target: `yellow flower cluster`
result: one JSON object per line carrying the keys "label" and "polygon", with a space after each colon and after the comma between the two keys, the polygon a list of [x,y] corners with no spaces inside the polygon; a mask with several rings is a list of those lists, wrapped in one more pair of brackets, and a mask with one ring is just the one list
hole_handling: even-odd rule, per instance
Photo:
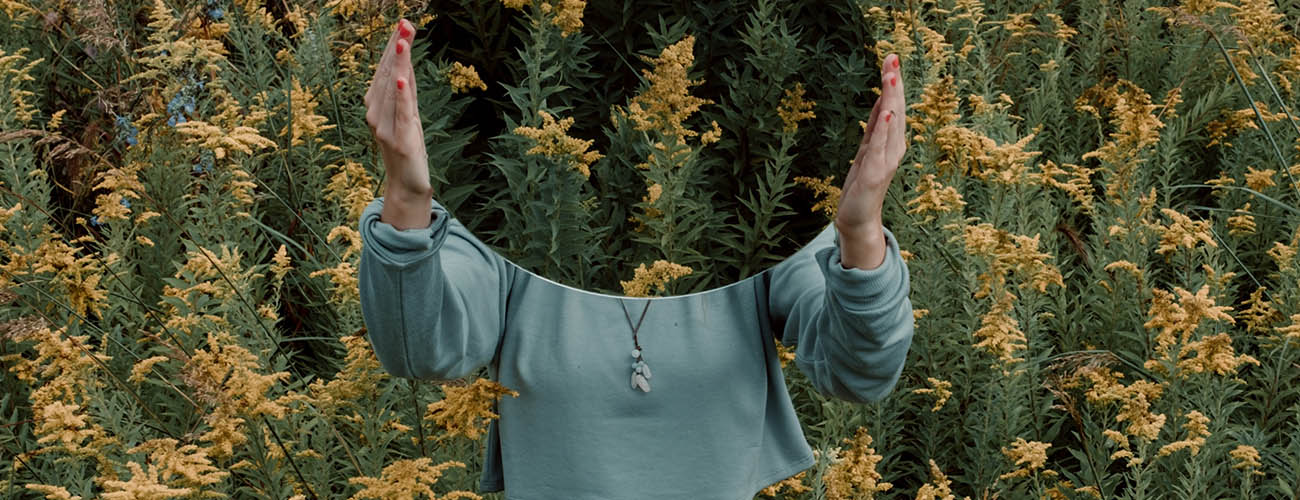
{"label": "yellow flower cluster", "polygon": [[1247,445],[1239,445],[1228,453],[1237,461],[1231,468],[1238,469],[1243,469],[1254,475],[1262,475],[1265,473],[1255,470],[1263,466],[1259,461],[1260,456],[1258,451],[1255,447]]}
{"label": "yellow flower cluster", "polygon": [[[1216,306],[1213,298],[1209,297],[1209,285],[1204,285],[1194,294],[1177,286],[1173,293],[1156,288],[1152,289],[1153,297],[1148,313],[1149,319],[1143,326],[1149,329],[1159,329],[1157,336],[1155,349],[1158,355],[1167,356],[1171,347],[1175,344],[1186,344],[1192,335],[1203,322],[1218,320],[1231,324],[1236,322],[1228,313],[1232,311],[1231,306]],[[1156,368],[1159,364],[1148,361],[1148,368]],[[1181,303],[1174,303],[1175,292]]]}
{"label": "yellow flower cluster", "polygon": [[178,447],[178,441],[169,437],[147,441],[131,449],[129,453],[148,453],[148,469],[143,468],[140,463],[130,462],[126,464],[132,473],[129,480],[106,480],[104,498],[131,500],[142,498],[156,498],[176,496],[197,496],[203,493],[204,488],[218,483],[230,474],[215,467],[207,455],[207,450],[191,444]]}
{"label": "yellow flower cluster", "polygon": [[[1246,363],[1260,365],[1259,361],[1253,357],[1245,354],[1236,355],[1232,345],[1232,337],[1227,332],[1208,336],[1188,343],[1181,348],[1179,355],[1178,367],[1182,375],[1189,373],[1203,373],[1212,371],[1219,375],[1235,374],[1239,366]],[[1188,358],[1187,354],[1193,350],[1198,354],[1194,357]]]}
{"label": "yellow flower cluster", "polygon": [[798,495],[812,490],[810,487],[803,483],[807,471],[802,471],[790,477],[766,487],[759,492],[759,495],[771,497],[779,497],[784,498],[790,495]]}
{"label": "yellow flower cluster", "polygon": [[348,221],[359,220],[361,214],[364,209],[374,198],[375,189],[373,180],[363,165],[357,162],[345,159],[341,164],[333,164],[326,167],[337,171],[332,176],[324,191],[323,196],[325,200],[339,202],[346,210]]}
{"label": "yellow flower cluster", "polygon": [[951,388],[953,383],[928,376],[927,380],[932,387],[930,388],[919,388],[912,391],[915,394],[931,394],[937,399],[931,411],[937,412],[945,405],[947,400],[952,396]]}
{"label": "yellow flower cluster", "polygon": [[892,488],[892,483],[881,481],[882,477],[876,470],[878,464],[883,458],[871,446],[873,440],[865,427],[859,427],[853,438],[845,438],[843,442],[851,447],[845,452],[841,453],[836,452],[832,459],[833,463],[826,471],[823,478],[826,489],[826,498],[833,500],[865,499],[870,500],[874,498],[875,494],[884,492]]}
{"label": "yellow flower cluster", "polygon": [[703,81],[687,79],[694,60],[693,49],[695,38],[688,35],[681,40],[664,48],[658,58],[640,57],[654,66],[653,70],[641,69],[650,87],[633,98],[625,110],[618,111],[631,119],[637,131],[655,131],[666,137],[676,137],[678,144],[685,144],[686,137],[695,137],[699,133],[688,129],[682,123],[705,104],[709,104],[713,101],[689,95],[689,89]]}
{"label": "yellow flower cluster", "polygon": [[996,228],[987,222],[977,225],[966,225],[962,227],[964,233],[952,239],[964,241],[966,252],[971,255],[988,259],[990,263],[989,270],[979,276],[982,286],[976,294],[976,298],[982,298],[990,295],[995,289],[1005,288],[1007,276],[1014,274],[1022,280],[1020,288],[1032,288],[1041,293],[1045,293],[1048,285],[1064,286],[1059,269],[1045,262],[1053,256],[1038,250],[1040,235],[1031,237],[1013,234]]}
{"label": "yellow flower cluster", "polygon": [[481,496],[465,491],[452,491],[443,496],[438,495],[429,487],[437,483],[446,469],[453,467],[465,467],[464,462],[450,461],[432,466],[432,459],[425,457],[416,459],[405,459],[395,461],[382,469],[380,478],[362,476],[350,478],[349,483],[365,487],[352,496],[349,500],[362,500],[366,499],[385,500],[424,498],[431,500],[443,500],[466,499],[481,500]]}
{"label": "yellow flower cluster", "polygon": [[317,409],[327,414],[334,414],[345,408],[358,408],[358,402],[374,395],[374,389],[387,377],[371,347],[369,341],[362,337],[354,335],[341,337],[340,342],[346,347],[345,365],[335,377],[327,382],[317,379],[307,388],[311,396],[307,398],[300,395],[286,396],[286,401],[308,400]]}
{"label": "yellow flower cluster", "polygon": [[777,112],[783,123],[783,132],[791,135],[798,130],[798,121],[816,118],[815,114],[812,110],[816,103],[803,98],[805,90],[801,82],[797,82],[794,88],[785,90],[785,96],[781,99]]}
{"label": "yellow flower cluster", "polygon": [[4,85],[11,100],[11,108],[19,125],[27,125],[39,111],[31,103],[27,102],[29,97],[35,96],[34,92],[23,88],[23,83],[36,80],[30,74],[34,67],[42,62],[44,58],[29,61],[20,66],[26,59],[25,54],[31,50],[27,46],[16,50],[13,54],[7,55],[4,50],[0,50],[0,74],[8,77]]}
{"label": "yellow flower cluster", "polygon": [[[1163,386],[1149,381],[1140,380],[1126,386],[1119,382],[1124,374],[1099,367],[1083,366],[1077,370],[1075,377],[1089,380],[1091,384],[1085,394],[1089,402],[1100,407],[1106,407],[1117,404],[1121,407],[1116,419],[1118,423],[1129,422],[1125,434],[1137,437],[1148,442],[1155,440],[1166,419],[1165,414],[1156,414],[1151,411],[1151,406],[1161,395]],[[1107,435],[1119,443],[1126,449],[1128,445],[1127,437],[1119,441],[1123,435],[1113,433]],[[1121,450],[1117,455],[1130,457],[1129,465],[1134,466],[1141,463],[1141,459],[1133,458],[1131,454]]]}
{"label": "yellow flower cluster", "polygon": [[553,16],[551,22],[562,29],[562,36],[566,37],[570,34],[580,31],[583,25],[582,17],[586,4],[586,0],[502,0],[503,5],[510,9],[522,10],[529,5],[534,5],[543,14]]}
{"label": "yellow flower cluster", "polygon": [[[1080,206],[1084,214],[1093,214],[1095,199],[1095,191],[1090,177],[1097,170],[1067,162],[1058,167],[1055,162],[1049,160],[1040,165],[1041,172],[1026,174],[1045,186],[1057,188],[1063,191]],[[1066,176],[1067,180],[1063,181],[1057,180],[1055,176]]]}
{"label": "yellow flower cluster", "polygon": [[314,138],[314,143],[320,143],[324,140],[318,137],[321,133],[337,127],[333,124],[327,125],[328,119],[315,113],[319,103],[310,89],[302,87],[297,77],[293,76],[288,105],[292,114],[288,124],[277,133],[281,137],[291,133],[290,147],[304,145],[303,137]]}
{"label": "yellow flower cluster", "polygon": [[1254,234],[1256,231],[1256,225],[1254,217],[1250,211],[1251,205],[1249,202],[1240,207],[1238,215],[1229,216],[1227,220],[1229,231],[1229,235],[1233,236]]}
{"label": "yellow flower cluster", "polygon": [[460,436],[476,441],[486,429],[490,420],[500,417],[490,410],[494,404],[503,395],[518,396],[518,392],[507,388],[494,381],[478,377],[473,383],[463,387],[447,384],[441,386],[445,396],[440,400],[429,404],[424,419],[435,423],[447,432],[439,440]]}
{"label": "yellow flower cluster", "polygon": [[[917,500],[956,500],[956,497],[952,494],[950,486],[951,481],[942,471],[933,459],[929,460],[931,481],[920,487],[915,498]],[[968,495],[964,500],[971,500]]]}
{"label": "yellow flower cluster", "polygon": [[1159,210],[1170,219],[1171,223],[1167,226],[1156,223],[1152,228],[1161,233],[1161,240],[1156,253],[1167,256],[1181,247],[1191,249],[1195,247],[1198,242],[1203,242],[1208,246],[1217,248],[1217,244],[1209,232],[1213,222],[1208,220],[1198,221],[1192,221],[1189,217],[1169,208],[1163,208]]}
{"label": "yellow flower cluster", "polygon": [[953,186],[944,186],[935,180],[935,174],[925,174],[919,180],[915,188],[917,196],[907,202],[907,206],[914,206],[907,213],[924,215],[925,217],[922,223],[928,223],[935,219],[934,213],[947,213],[955,210],[959,210],[966,205],[961,194]]}
{"label": "yellow flower cluster", "polygon": [[1097,158],[1113,172],[1107,186],[1107,195],[1114,199],[1122,199],[1131,190],[1134,171],[1142,161],[1143,150],[1159,141],[1160,131],[1164,125],[1153,112],[1162,106],[1152,104],[1150,96],[1138,85],[1128,80],[1121,79],[1109,86],[1099,83],[1085,90],[1075,101],[1075,109],[1101,118],[1099,108],[1111,109],[1110,123],[1114,130],[1109,133],[1109,140],[1103,146],[1082,156],[1084,160]]}
{"label": "yellow flower cluster", "polygon": [[[103,271],[98,260],[91,255],[76,255],[84,248],[71,246],[63,241],[60,235],[47,229],[41,235],[42,243],[34,252],[34,262],[30,262],[27,258],[14,259],[4,270],[11,275],[25,274],[18,265],[25,266],[29,261],[34,267],[30,272],[36,274],[49,272],[53,275],[45,285],[51,290],[60,290],[64,292],[68,306],[75,315],[70,321],[79,321],[90,313],[99,316],[106,305],[107,291],[100,286]],[[117,261],[116,254],[105,260]],[[18,255],[12,252],[10,256]]]}
{"label": "yellow flower cluster", "polygon": [[355,264],[349,260],[345,260],[332,267],[325,268],[309,273],[308,277],[315,278],[321,276],[328,276],[333,285],[332,294],[328,302],[340,307],[359,304],[360,300],[359,278]]}
{"label": "yellow flower cluster", "polygon": [[604,156],[598,152],[587,150],[595,141],[577,139],[567,135],[567,131],[574,122],[574,117],[565,118],[557,122],[553,116],[545,111],[538,111],[543,120],[542,128],[521,126],[514,129],[515,134],[531,139],[537,144],[524,153],[531,155],[542,155],[567,165],[582,174],[586,178],[590,178],[590,165]]}
{"label": "yellow flower cluster", "polygon": [[481,90],[487,90],[487,86],[480,78],[475,68],[471,65],[464,65],[457,61],[452,63],[445,75],[451,88],[454,93],[464,93],[473,88],[478,88]]}
{"label": "yellow flower cluster", "polygon": [[1187,449],[1194,456],[1198,454],[1200,449],[1205,443],[1205,438],[1210,435],[1208,424],[1210,420],[1199,411],[1193,410],[1184,415],[1187,420],[1183,426],[1187,433],[1187,438],[1164,445],[1158,450],[1158,456],[1163,457],[1174,453],[1180,450]]}
{"label": "yellow flower cluster", "polygon": [[43,448],[25,452],[24,456],[61,451],[76,457],[90,457],[96,460],[101,471],[110,471],[112,464],[104,453],[119,440],[97,423],[85,408],[91,401],[91,392],[105,385],[95,373],[110,357],[96,351],[95,344],[87,342],[89,335],[69,336],[66,326],[51,331],[49,322],[40,317],[23,317],[0,325],[0,340],[13,343],[34,342],[35,356],[25,356],[23,352],[0,355],[0,360],[15,377],[33,389],[28,397],[34,412],[34,433]]}
{"label": "yellow flower cluster", "polygon": [[1001,450],[1003,454],[1013,461],[1013,465],[1020,467],[1012,472],[1002,474],[999,479],[1021,478],[1028,477],[1038,470],[1043,469],[1040,474],[1049,475],[1056,475],[1055,471],[1043,468],[1047,459],[1046,450],[1050,447],[1050,443],[1030,441],[1018,437],[1011,445],[1010,450],[1004,446]]}
{"label": "yellow flower cluster", "polygon": [[212,445],[207,449],[212,457],[221,458],[234,456],[235,448],[244,444],[249,439],[243,428],[247,418],[266,416],[282,418],[287,410],[280,402],[272,400],[266,395],[277,383],[288,379],[289,372],[260,373],[264,367],[259,357],[240,344],[235,336],[224,330],[208,332],[206,346],[195,351],[182,370],[180,379],[193,389],[198,400],[213,407],[204,413],[203,420],[211,428],[198,437]]}
{"label": "yellow flower cluster", "polygon": [[648,270],[643,262],[634,271],[634,278],[630,281],[620,281],[626,296],[631,297],[649,297],[652,293],[652,289],[656,289],[661,293],[665,291],[667,282],[693,273],[692,268],[662,260],[656,260]]}
{"label": "yellow flower cluster", "polygon": [[835,219],[842,191],[840,187],[832,184],[835,178],[834,175],[821,179],[804,176],[798,176],[793,179],[796,183],[804,185],[814,190],[815,196],[824,197],[812,206],[811,211],[815,212],[819,210],[823,211],[826,215],[828,219]]}
{"label": "yellow flower cluster", "polygon": [[100,223],[127,219],[132,211],[123,202],[127,200],[139,200],[145,188],[137,176],[144,164],[134,161],[130,161],[122,165],[115,165],[97,176],[101,181],[93,188],[109,191],[96,197],[96,206],[91,212],[97,216]]}
{"label": "yellow flower cluster", "polygon": [[1273,307],[1272,303],[1262,297],[1267,288],[1262,286],[1255,289],[1243,304],[1244,308],[1238,313],[1238,317],[1247,325],[1247,331],[1262,334],[1268,332],[1272,324],[1282,319],[1282,312]]}
{"label": "yellow flower cluster", "polygon": [[188,137],[187,143],[202,148],[212,150],[217,160],[225,158],[230,150],[237,151],[250,155],[253,153],[253,148],[274,148],[276,144],[272,141],[261,136],[255,128],[244,126],[238,126],[232,129],[226,130],[210,123],[198,120],[192,120],[176,125],[177,132]]}

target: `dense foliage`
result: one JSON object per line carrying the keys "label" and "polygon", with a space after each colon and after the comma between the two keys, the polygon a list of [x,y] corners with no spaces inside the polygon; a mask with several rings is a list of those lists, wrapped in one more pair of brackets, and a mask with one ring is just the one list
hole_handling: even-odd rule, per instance
{"label": "dense foliage", "polygon": [[871,2],[486,0],[482,1],[0,0],[0,389],[0,495],[9,498],[411,498],[473,498],[492,401],[512,392],[489,380],[415,381],[386,376],[366,341],[356,290],[360,210],[383,191],[383,168],[366,124],[362,100],[381,50],[401,16],[420,26],[413,50],[435,197],[471,230],[512,261],[558,282],[606,293],[675,295],[712,288],[755,274],[791,254],[828,224],[879,84],[879,61],[898,52],[908,96],[909,150],[886,199],[884,219],[902,247],[911,275],[917,332],[901,381],[886,401],[862,405],[824,398],[789,364],[785,374],[818,465],[760,494],[782,498],[1300,498],[1300,117],[1300,3],[1294,1],[1056,2],[952,0]]}

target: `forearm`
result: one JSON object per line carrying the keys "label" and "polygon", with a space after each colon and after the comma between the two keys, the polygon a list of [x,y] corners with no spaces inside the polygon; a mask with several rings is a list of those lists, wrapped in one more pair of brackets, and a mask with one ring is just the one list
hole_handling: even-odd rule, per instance
{"label": "forearm", "polygon": [[841,225],[837,221],[836,228],[840,239],[841,261],[842,267],[846,269],[854,268],[866,270],[877,269],[883,262],[887,252],[887,247],[882,223],[874,222],[861,227],[849,227]]}
{"label": "forearm", "polygon": [[391,225],[398,230],[402,230],[428,227],[432,221],[430,208],[432,199],[432,189],[421,192],[413,192],[397,188],[390,184],[385,190],[384,203],[381,213],[380,220]]}

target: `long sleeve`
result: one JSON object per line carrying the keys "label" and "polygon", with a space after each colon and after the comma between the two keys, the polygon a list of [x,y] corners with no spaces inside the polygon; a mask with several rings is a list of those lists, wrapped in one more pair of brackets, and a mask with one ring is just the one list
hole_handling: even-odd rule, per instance
{"label": "long sleeve", "polygon": [[358,273],[362,313],[373,347],[382,366],[394,376],[427,379],[451,379],[467,375],[492,361],[504,331],[506,303],[512,279],[508,262],[476,238],[436,200],[431,204],[432,220],[428,228],[400,230],[380,220],[383,197],[370,202],[360,217],[359,228],[363,244]]}
{"label": "long sleeve", "polygon": [[775,333],[783,344],[795,347],[796,365],[823,395],[860,403],[880,401],[891,391],[899,379],[914,332],[912,306],[909,298],[910,280],[907,268],[900,255],[897,241],[891,231],[884,229],[887,251],[881,266],[870,270],[843,267],[840,260],[839,237],[831,224],[809,245],[771,270],[768,311]]}

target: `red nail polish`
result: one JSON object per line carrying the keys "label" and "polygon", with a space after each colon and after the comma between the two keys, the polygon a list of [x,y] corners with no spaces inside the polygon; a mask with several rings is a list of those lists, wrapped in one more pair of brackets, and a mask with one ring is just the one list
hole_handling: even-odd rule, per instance
{"label": "red nail polish", "polygon": [[403,44],[398,43],[396,46],[396,52],[397,54],[401,54],[403,52],[402,45]]}
{"label": "red nail polish", "polygon": [[397,89],[400,90],[404,89],[404,82],[401,78],[396,81]]}
{"label": "red nail polish", "polygon": [[892,117],[892,110],[890,113],[886,115],[885,120],[888,123]]}
{"label": "red nail polish", "polygon": [[404,22],[399,24],[400,28],[399,29],[399,37],[405,38],[411,36],[411,32],[407,27]]}
{"label": "red nail polish", "polygon": [[897,76],[893,76],[895,77],[891,77],[891,86],[896,86],[897,84]]}
{"label": "red nail polish", "polygon": [[893,63],[894,68],[898,68],[900,64],[899,59],[896,57]]}

